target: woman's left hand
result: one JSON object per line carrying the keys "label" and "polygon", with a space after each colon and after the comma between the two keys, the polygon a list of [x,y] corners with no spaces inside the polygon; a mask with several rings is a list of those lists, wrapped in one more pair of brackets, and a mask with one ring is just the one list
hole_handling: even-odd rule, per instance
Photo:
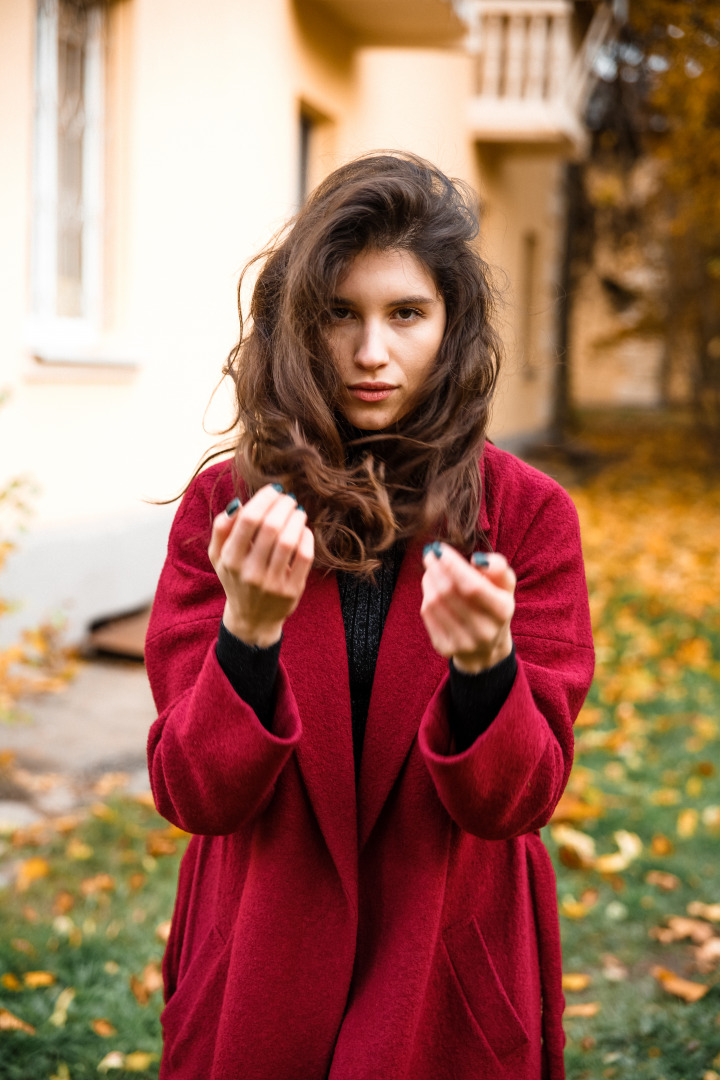
{"label": "woman's left hand", "polygon": [[492,553],[486,556],[487,567],[476,567],[447,544],[429,545],[424,554],[425,571],[422,581],[423,598],[421,613],[433,646],[440,655],[451,659],[458,670],[468,673],[477,673],[493,666],[508,656],[512,649],[510,623],[515,607],[514,595],[516,577],[503,555]]}

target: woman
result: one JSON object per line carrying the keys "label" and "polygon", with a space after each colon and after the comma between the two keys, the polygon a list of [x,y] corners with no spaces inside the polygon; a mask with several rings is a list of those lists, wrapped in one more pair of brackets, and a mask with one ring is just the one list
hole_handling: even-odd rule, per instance
{"label": "woman", "polygon": [[484,441],[498,358],[486,269],[472,244],[478,225],[467,193],[430,164],[409,154],[381,154],[360,159],[336,171],[321,185],[267,257],[253,290],[251,331],[231,353],[228,369],[236,384],[239,434],[234,461],[215,464],[193,479],[175,520],[146,643],[147,666],[160,713],[149,738],[150,773],[158,810],[194,836],[185,855],[164,967],[166,998],[162,1076],[176,1080],[538,1080],[563,1076],[561,968],[553,870],[539,836],[562,792],[572,763],[572,723],[591,681],[592,648],[576,515],[568,497],[553,481]]}

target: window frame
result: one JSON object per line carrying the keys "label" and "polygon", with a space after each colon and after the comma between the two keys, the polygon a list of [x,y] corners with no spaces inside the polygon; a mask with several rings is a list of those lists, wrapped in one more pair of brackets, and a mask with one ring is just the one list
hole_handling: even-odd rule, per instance
{"label": "window frame", "polygon": [[58,138],[59,88],[58,84],[60,7],[68,0],[37,0],[33,177],[33,203],[30,313],[27,338],[30,350],[36,359],[50,363],[75,363],[102,362],[99,347],[103,324],[104,196],[105,46],[106,14],[103,3],[88,3],[83,77],[82,221],[81,276],[82,315],[74,316],[58,315],[58,231],[59,207]]}

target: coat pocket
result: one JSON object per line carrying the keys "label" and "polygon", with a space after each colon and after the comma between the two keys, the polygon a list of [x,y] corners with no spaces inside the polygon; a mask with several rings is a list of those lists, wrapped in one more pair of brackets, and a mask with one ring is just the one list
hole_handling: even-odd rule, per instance
{"label": "coat pocket", "polygon": [[[217,927],[213,927],[193,956],[188,967],[168,1001],[161,1015],[164,1040],[163,1066],[177,1068],[188,1065],[188,1061],[203,1061],[209,1072],[213,1058],[216,1033],[227,975],[228,950],[230,946]],[[161,1071],[161,1076],[169,1073]]]}
{"label": "coat pocket", "polygon": [[529,1036],[503,986],[478,925],[474,917],[470,922],[451,927],[444,932],[443,939],[448,958],[468,1007],[479,1029],[495,1055],[501,1061],[529,1042]]}

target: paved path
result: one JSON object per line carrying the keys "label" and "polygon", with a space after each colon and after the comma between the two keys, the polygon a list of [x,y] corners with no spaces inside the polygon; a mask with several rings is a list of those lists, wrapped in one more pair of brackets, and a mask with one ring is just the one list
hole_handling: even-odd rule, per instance
{"label": "paved path", "polygon": [[9,725],[0,723],[0,831],[8,831],[12,826],[30,824],[43,816],[66,813],[99,797],[98,792],[113,788],[138,793],[148,789],[145,750],[148,730],[156,715],[143,664],[118,660],[94,660],[83,663],[78,674],[62,693],[40,696],[22,702],[29,719]]}

